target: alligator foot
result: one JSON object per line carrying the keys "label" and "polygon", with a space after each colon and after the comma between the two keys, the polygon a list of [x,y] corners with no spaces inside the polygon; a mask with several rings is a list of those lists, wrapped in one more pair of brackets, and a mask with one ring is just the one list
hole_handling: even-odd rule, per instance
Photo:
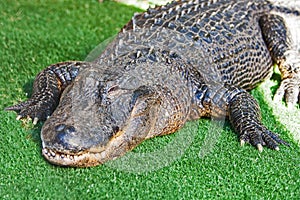
{"label": "alligator foot", "polygon": [[33,119],[34,126],[39,120],[46,120],[52,113],[58,104],[61,92],[61,85],[59,80],[53,71],[49,67],[40,73],[39,73],[35,80],[34,84],[33,93],[30,99],[27,100],[16,105],[5,108],[5,110],[11,111],[15,111],[18,113],[17,120],[24,118],[28,118]]}
{"label": "alligator foot", "polygon": [[281,139],[278,135],[274,133],[269,130],[264,126],[258,123],[256,123],[244,129],[242,133],[240,133],[240,142],[243,147],[245,143],[249,143],[257,147],[257,148],[261,153],[263,150],[263,146],[265,146],[271,149],[275,150],[279,150],[279,144],[283,144],[287,146],[289,146],[289,144]]}
{"label": "alligator foot", "polygon": [[33,120],[33,124],[36,125],[39,120],[44,120],[48,118],[51,114],[53,111],[50,106],[46,103],[38,99],[41,99],[37,97],[34,97],[24,102],[22,102],[16,105],[5,108],[5,110],[10,111],[16,111],[18,114],[19,115],[15,118],[18,120],[25,118],[28,118]]}
{"label": "alligator foot", "polygon": [[267,147],[274,150],[279,150],[279,145],[282,144],[289,146],[289,144],[281,139],[278,135],[267,129],[261,122],[260,110],[258,105],[254,98],[249,94],[245,92],[238,94],[233,98],[229,104],[229,118],[231,123],[236,131],[239,135],[240,140],[242,147],[246,142],[251,144],[256,147],[260,152],[263,150],[263,146]]}
{"label": "alligator foot", "polygon": [[91,64],[88,63],[75,61],[70,61],[68,62],[63,62],[51,65],[44,70],[39,73],[36,78],[34,82],[33,89],[33,93],[30,99],[24,102],[22,102],[16,105],[5,108],[5,110],[11,111],[15,111],[19,114],[16,119],[19,120],[25,118],[33,119],[34,126],[40,120],[44,121],[50,116],[58,105],[61,94],[66,87],[68,85],[74,80],[78,73],[80,67],[87,67]]}

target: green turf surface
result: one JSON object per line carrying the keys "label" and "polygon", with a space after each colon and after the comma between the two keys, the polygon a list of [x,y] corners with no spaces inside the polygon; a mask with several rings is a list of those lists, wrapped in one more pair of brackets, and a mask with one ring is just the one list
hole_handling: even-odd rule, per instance
{"label": "green turf surface", "polygon": [[[259,89],[252,92],[259,101],[263,109],[264,122],[271,130],[281,133],[283,139],[291,143],[291,148],[281,147],[281,151],[277,152],[269,150],[260,153],[250,146],[240,147],[236,136],[227,124],[222,130],[215,144],[210,142],[213,128],[209,120],[202,120],[190,123],[182,130],[173,135],[156,138],[145,142],[126,157],[101,166],[84,169],[64,168],[51,165],[45,161],[41,155],[41,143],[39,137],[41,122],[37,127],[15,120],[16,114],[12,112],[4,112],[3,108],[28,98],[35,75],[49,64],[67,60],[84,60],[88,53],[103,40],[115,34],[130,18],[137,9],[110,2],[100,4],[96,1],[68,1],[56,0],[50,1],[2,0],[0,4],[0,100],[0,132],[1,136],[0,145],[0,199],[202,199],[238,199],[242,198],[251,199],[297,199],[300,195],[300,150],[289,131],[272,115],[272,110],[265,102]],[[143,155],[143,153],[157,156],[143,162],[130,155]],[[169,144],[173,144],[173,151],[169,152],[165,149]],[[177,159],[173,162],[174,155]]]}

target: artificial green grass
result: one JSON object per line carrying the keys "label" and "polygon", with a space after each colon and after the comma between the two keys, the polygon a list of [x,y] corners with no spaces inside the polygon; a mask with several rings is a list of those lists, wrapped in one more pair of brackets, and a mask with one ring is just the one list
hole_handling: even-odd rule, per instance
{"label": "artificial green grass", "polygon": [[[0,132],[1,136],[0,171],[0,199],[203,199],[284,199],[297,199],[300,195],[300,150],[290,133],[286,129],[273,115],[269,106],[265,103],[260,90],[255,90],[253,94],[260,102],[263,113],[263,121],[271,130],[281,133],[282,138],[286,140],[291,144],[290,148],[282,146],[279,152],[266,149],[262,154],[250,146],[240,147],[236,136],[228,124],[223,128],[215,143],[207,142],[215,129],[210,121],[206,119],[189,123],[180,131],[173,135],[156,138],[145,142],[125,157],[101,166],[83,169],[69,168],[54,166],[45,161],[41,155],[41,143],[39,137],[42,122],[35,128],[29,123],[23,123],[15,120],[16,114],[12,112],[4,112],[3,108],[28,98],[35,75],[47,65],[61,61],[70,60],[84,60],[88,53],[103,40],[117,33],[120,28],[128,21],[137,9],[106,1],[102,5],[95,1],[70,1],[56,0],[50,1],[2,0],[0,4],[0,71]],[[156,156],[146,162],[137,162],[129,156],[147,152],[157,152]],[[179,158],[174,161],[170,158],[171,152],[164,151],[165,146],[173,143],[177,148],[171,151]]]}

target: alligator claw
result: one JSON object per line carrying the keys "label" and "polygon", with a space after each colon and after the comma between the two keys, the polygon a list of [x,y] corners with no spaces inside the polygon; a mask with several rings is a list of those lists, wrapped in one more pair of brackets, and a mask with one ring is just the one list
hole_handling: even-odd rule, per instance
{"label": "alligator claw", "polygon": [[252,127],[249,131],[249,129],[240,135],[240,142],[241,146],[244,146],[245,143],[249,143],[256,147],[260,153],[261,152],[262,152],[264,147],[265,147],[278,151],[279,149],[279,144],[283,144],[284,145],[289,146],[289,144],[281,139],[280,138],[278,135],[272,132],[267,129],[262,125],[260,125],[256,127]]}
{"label": "alligator claw", "polygon": [[49,108],[49,106],[34,100],[30,99],[28,101],[22,102],[16,105],[5,108],[5,110],[10,111],[14,111],[18,113],[16,120],[19,120],[24,118],[28,118],[34,120],[32,121],[33,125],[35,125],[41,120],[45,120],[49,117],[52,112],[51,108]]}
{"label": "alligator claw", "polygon": [[35,117],[33,121],[33,125],[36,125],[39,119],[36,117]]}
{"label": "alligator claw", "polygon": [[263,147],[262,144],[258,143],[260,144],[257,144],[257,148],[259,152],[262,152],[263,151]]}
{"label": "alligator claw", "polygon": [[22,117],[22,115],[18,115],[16,118],[16,120],[20,120]]}
{"label": "alligator claw", "polygon": [[[33,125],[36,125],[38,123],[39,119],[38,117],[34,117],[33,122],[32,121]],[[20,120],[21,119],[25,117],[22,115],[18,115],[16,118],[16,120]],[[30,120],[33,119],[29,117],[28,119]]]}
{"label": "alligator claw", "polygon": [[245,140],[241,139],[240,142],[241,147],[243,147],[245,144],[246,143]]}

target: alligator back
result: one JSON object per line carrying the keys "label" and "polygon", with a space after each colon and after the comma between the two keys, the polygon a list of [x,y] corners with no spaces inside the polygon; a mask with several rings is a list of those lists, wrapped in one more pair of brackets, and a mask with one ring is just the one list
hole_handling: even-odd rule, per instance
{"label": "alligator back", "polygon": [[200,73],[205,73],[204,78],[208,82],[212,80],[238,86],[248,90],[253,88],[260,82],[272,74],[272,60],[268,49],[264,42],[260,27],[258,22],[260,17],[271,10],[277,10],[269,2],[258,0],[255,1],[243,0],[234,1],[230,0],[224,1],[214,0],[206,1],[175,1],[165,6],[157,7],[153,9],[149,9],[144,13],[135,15],[132,19],[122,30],[101,56],[95,61],[100,63],[109,57],[112,61],[117,57],[145,48],[165,49],[176,53],[194,65]]}

